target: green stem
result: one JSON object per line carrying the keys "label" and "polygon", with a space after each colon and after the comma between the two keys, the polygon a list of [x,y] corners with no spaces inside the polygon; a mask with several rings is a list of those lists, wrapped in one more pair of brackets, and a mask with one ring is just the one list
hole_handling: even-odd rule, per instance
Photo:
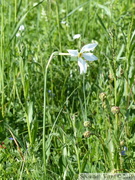
{"label": "green stem", "polygon": [[17,15],[17,1],[15,0],[15,21],[16,23]]}
{"label": "green stem", "polygon": [[84,102],[84,121],[87,121],[87,106],[86,99],[85,86],[85,74],[83,74],[83,88]]}
{"label": "green stem", "polygon": [[[61,39],[61,33],[60,24],[59,11],[59,4],[56,0],[56,18],[58,31],[58,35],[59,47],[60,52],[62,50]],[[60,57],[61,61],[61,66],[62,64],[62,57]]]}
{"label": "green stem", "polygon": [[4,45],[4,35],[5,37],[4,32],[4,1],[2,5],[1,3],[1,9],[0,7],[1,15],[1,34],[0,32],[1,37],[0,44],[1,44],[0,51],[0,70],[1,74],[0,81],[0,91],[2,95],[1,101],[2,107],[2,114],[4,117],[4,55],[5,57],[4,51],[4,47],[3,49]]}
{"label": "green stem", "polygon": [[[115,97],[115,106],[117,106],[117,80],[116,80],[116,77],[114,77],[114,97]],[[114,75],[115,76],[115,75]]]}
{"label": "green stem", "polygon": [[80,175],[81,171],[80,158],[79,153],[77,148],[75,144],[75,151],[76,153],[78,166],[79,173]]}
{"label": "green stem", "polygon": [[46,145],[45,141],[46,127],[46,89],[47,75],[47,71],[50,63],[52,59],[54,54],[56,54],[54,53],[56,52],[52,53],[49,59],[45,69],[44,78],[44,101],[43,116],[43,155],[44,169],[45,177],[46,175]]}
{"label": "green stem", "polygon": [[46,131],[46,89],[47,75],[48,68],[51,62],[51,59],[52,61],[54,55],[71,55],[68,53],[63,53],[53,52],[50,57],[48,61],[45,69],[44,78],[44,101],[43,116],[43,155],[44,169],[45,177],[46,175],[46,143],[45,139]]}

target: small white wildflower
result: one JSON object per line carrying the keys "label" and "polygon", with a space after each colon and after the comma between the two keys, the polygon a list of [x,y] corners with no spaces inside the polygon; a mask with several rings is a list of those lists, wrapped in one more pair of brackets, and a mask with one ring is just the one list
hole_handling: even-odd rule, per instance
{"label": "small white wildflower", "polygon": [[19,27],[19,31],[23,31],[25,29],[24,25],[22,25]]}
{"label": "small white wildflower", "polygon": [[61,21],[61,24],[64,26],[69,27],[69,24],[65,21]]}
{"label": "small white wildflower", "polygon": [[64,21],[61,21],[61,24],[66,24],[68,22]]}
{"label": "small white wildflower", "polygon": [[36,62],[37,62],[37,58],[35,57],[33,57],[33,61]]}
{"label": "small white wildflower", "polygon": [[22,35],[18,32],[16,35],[16,37],[20,37]]}
{"label": "small white wildflower", "polygon": [[82,36],[79,34],[75,34],[73,37],[73,39],[78,39]]}
{"label": "small white wildflower", "polygon": [[91,61],[97,60],[98,58],[94,55],[92,54],[94,53],[83,53],[89,51],[93,51],[94,49],[97,45],[96,43],[92,44],[88,44],[82,47],[81,51],[79,53],[78,50],[67,50],[71,56],[79,58],[78,59],[78,64],[80,68],[80,74],[86,73],[87,69],[87,65],[86,60]]}

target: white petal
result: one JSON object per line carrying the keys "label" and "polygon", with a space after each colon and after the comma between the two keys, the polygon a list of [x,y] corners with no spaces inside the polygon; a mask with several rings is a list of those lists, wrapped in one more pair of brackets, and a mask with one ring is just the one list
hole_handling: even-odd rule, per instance
{"label": "white petal", "polygon": [[67,50],[71,56],[73,56],[77,57],[78,55],[78,50]]}
{"label": "white petal", "polygon": [[82,36],[79,34],[75,34],[73,37],[73,39],[78,39]]}
{"label": "white petal", "polygon": [[66,24],[66,21],[61,21],[61,24]]}
{"label": "white petal", "polygon": [[19,27],[19,31],[23,31],[25,29],[24,25],[22,25]]}
{"label": "white petal", "polygon": [[18,37],[22,35],[18,32],[16,35],[16,37]]}
{"label": "white petal", "polygon": [[87,64],[82,58],[78,58],[78,64],[80,68],[80,74],[86,73],[87,69]]}
{"label": "white petal", "polygon": [[85,59],[89,61],[93,61],[98,59],[96,56],[91,53],[83,53],[84,60]]}
{"label": "white petal", "polygon": [[94,50],[94,48],[99,44],[95,43],[91,43],[93,44],[88,44],[82,47],[81,52],[89,51],[92,50],[90,51]]}

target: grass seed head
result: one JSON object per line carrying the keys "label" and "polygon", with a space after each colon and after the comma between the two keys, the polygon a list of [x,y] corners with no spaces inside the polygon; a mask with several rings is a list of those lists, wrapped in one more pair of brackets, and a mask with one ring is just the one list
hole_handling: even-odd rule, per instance
{"label": "grass seed head", "polygon": [[107,93],[104,92],[100,93],[99,97],[101,101],[104,101],[106,98],[106,94]]}
{"label": "grass seed head", "polygon": [[86,138],[90,137],[91,134],[90,131],[85,131],[83,134],[84,137]]}
{"label": "grass seed head", "polygon": [[120,112],[120,108],[118,106],[114,106],[111,108],[111,112],[114,114],[118,114]]}
{"label": "grass seed head", "polygon": [[84,121],[84,127],[90,127],[91,124],[90,121]]}

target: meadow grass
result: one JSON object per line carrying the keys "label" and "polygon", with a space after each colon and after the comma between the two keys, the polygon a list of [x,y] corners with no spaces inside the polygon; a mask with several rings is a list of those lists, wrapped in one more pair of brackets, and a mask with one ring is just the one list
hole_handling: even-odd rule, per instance
{"label": "meadow grass", "polygon": [[[124,1],[120,0],[90,0],[86,1],[82,0],[43,0],[39,1],[33,0],[0,0],[0,97],[1,101],[0,112],[0,180],[15,179],[20,180],[24,179],[39,180],[43,179],[52,180],[77,180],[79,173],[106,173],[110,172],[129,173],[135,171],[135,136],[134,132],[135,124],[135,47],[135,13],[134,15],[135,4],[133,0]],[[88,62],[88,69],[86,74],[80,74],[77,59],[71,57],[60,53],[68,53],[66,49],[81,49],[83,46],[96,41],[99,45],[95,48],[94,53],[99,59],[93,62]],[[75,34],[81,34],[80,39],[72,39]]]}

